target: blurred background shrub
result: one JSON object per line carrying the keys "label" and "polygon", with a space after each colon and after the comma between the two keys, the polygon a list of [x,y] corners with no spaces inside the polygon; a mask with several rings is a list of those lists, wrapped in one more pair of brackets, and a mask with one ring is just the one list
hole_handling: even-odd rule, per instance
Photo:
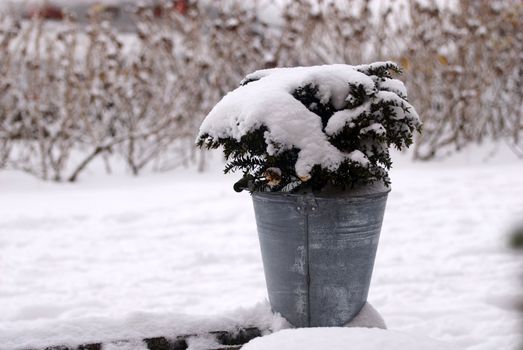
{"label": "blurred background shrub", "polygon": [[68,3],[69,9],[59,4],[45,3],[22,9],[14,8],[0,16],[0,168],[23,170],[43,179],[74,182],[93,161],[103,162],[107,171],[123,164],[135,175],[148,168],[160,171],[194,163],[202,170],[205,166],[205,155],[194,148],[194,140],[203,117],[226,92],[236,87],[245,74],[261,68],[338,63],[356,64],[380,60],[394,60],[402,66],[410,100],[424,121],[424,132],[416,140],[413,158],[423,160],[439,158],[486,140],[506,143],[523,158],[523,143],[520,136],[523,127],[523,4],[518,0],[492,1],[487,0],[427,1],[410,0],[382,2],[368,0],[326,1],[218,1],[179,0],[135,5],[131,3],[93,4],[84,13]]}

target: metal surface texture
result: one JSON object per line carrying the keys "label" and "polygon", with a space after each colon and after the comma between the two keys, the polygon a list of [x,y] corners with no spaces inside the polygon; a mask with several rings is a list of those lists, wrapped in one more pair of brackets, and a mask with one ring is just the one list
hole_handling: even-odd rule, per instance
{"label": "metal surface texture", "polygon": [[390,189],[380,188],[364,191],[357,191],[326,195],[256,192],[252,194],[269,298],[273,311],[278,312],[296,327],[311,327],[342,326],[356,316],[366,302],[388,193]]}

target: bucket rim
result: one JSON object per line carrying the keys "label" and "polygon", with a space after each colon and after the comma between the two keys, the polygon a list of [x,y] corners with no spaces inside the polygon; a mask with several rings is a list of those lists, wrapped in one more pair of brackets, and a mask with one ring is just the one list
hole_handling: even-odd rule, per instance
{"label": "bucket rim", "polygon": [[382,183],[370,183],[372,184],[362,185],[346,191],[332,190],[316,192],[311,191],[309,192],[294,193],[284,192],[254,192],[250,194],[254,198],[270,198],[274,199],[279,198],[287,198],[292,199],[306,197],[313,197],[316,199],[323,199],[342,200],[356,198],[368,198],[386,196],[391,190],[391,186],[387,187]]}

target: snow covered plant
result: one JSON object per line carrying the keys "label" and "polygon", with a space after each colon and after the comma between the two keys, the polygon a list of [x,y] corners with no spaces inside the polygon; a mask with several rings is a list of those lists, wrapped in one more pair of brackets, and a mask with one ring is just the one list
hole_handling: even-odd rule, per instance
{"label": "snow covered plant", "polygon": [[421,123],[415,109],[408,103],[406,89],[402,82],[392,78],[391,74],[402,72],[394,62],[377,62],[372,64],[353,66],[340,64],[306,67],[280,68],[261,70],[248,75],[238,88],[228,93],[210,112],[202,123],[197,140],[198,146],[213,149],[222,146],[227,160],[225,173],[239,170],[243,172],[243,178],[234,185],[235,190],[294,192],[304,190],[320,191],[325,188],[345,189],[357,185],[381,181],[387,186],[391,183],[387,173],[392,164],[388,149],[393,146],[401,150],[411,145],[414,131],[420,131]]}

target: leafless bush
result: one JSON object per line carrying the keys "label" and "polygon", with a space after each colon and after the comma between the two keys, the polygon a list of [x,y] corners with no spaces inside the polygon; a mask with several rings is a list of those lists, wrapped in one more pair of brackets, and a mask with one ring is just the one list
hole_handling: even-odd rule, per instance
{"label": "leafless bush", "polygon": [[284,12],[284,24],[281,34],[281,45],[276,48],[275,65],[303,65],[333,63],[357,63],[369,61],[394,59],[403,66],[410,99],[424,121],[424,130],[415,144],[414,158],[428,160],[457,151],[473,143],[480,143],[486,139],[507,141],[519,155],[523,157],[521,134],[523,129],[523,5],[518,0],[496,1],[480,0],[476,1],[462,0],[448,4],[437,1],[422,1],[411,0],[403,3],[387,3],[376,9],[376,1],[347,1],[341,5],[326,1],[291,1]]}
{"label": "leafless bush", "polygon": [[222,95],[236,86],[246,73],[264,67],[341,63],[357,64],[367,61],[395,59],[403,66],[410,97],[424,121],[424,132],[416,142],[415,157],[425,159],[441,156],[487,138],[507,140],[516,150],[521,147],[523,78],[523,6],[517,1],[460,0],[450,7],[425,0],[422,5],[413,0],[398,4],[391,2],[377,8],[372,1],[352,0],[343,2],[294,0],[281,9],[281,19],[266,21],[259,17],[257,2],[230,1],[201,3],[193,0],[182,14],[167,5],[162,12],[153,7],[137,7],[132,16],[137,30],[131,33],[120,33],[111,22],[111,11],[93,13],[87,28],[66,14],[64,22],[52,25],[40,19],[25,22],[6,15],[0,21],[0,168],[22,169],[45,179],[75,181],[93,160],[103,159],[108,169],[115,158],[123,159],[132,173],[137,174],[148,166],[161,170],[198,160],[202,168],[204,163],[193,147],[193,140],[201,120]]}
{"label": "leafless bush", "polygon": [[442,8],[435,3],[423,6],[412,1],[409,9],[412,24],[398,32],[398,36],[407,38],[409,43],[402,52],[399,60],[405,68],[410,96],[424,120],[424,131],[416,145],[415,156],[420,159],[429,159],[457,151],[474,142],[479,143],[486,139],[504,140],[510,143],[516,151],[521,142],[523,110],[523,4],[518,1],[470,1],[462,0],[453,8]]}
{"label": "leafless bush", "polygon": [[[182,72],[188,67],[176,54],[171,41],[159,35],[158,27],[153,34],[141,29],[136,37],[118,34],[101,13],[92,18],[92,24],[84,31],[74,22],[69,20],[55,28],[38,19],[29,22],[5,23],[2,40],[3,56],[0,113],[2,152],[0,156],[3,165],[28,171],[44,179],[75,181],[80,173],[94,160],[111,152],[121,155],[135,175],[148,164],[156,160],[156,168],[177,165],[164,154],[170,152],[182,163],[190,156],[197,122],[186,106],[196,101],[189,96]],[[147,25],[148,15],[146,10],[136,12],[142,26]]]}

